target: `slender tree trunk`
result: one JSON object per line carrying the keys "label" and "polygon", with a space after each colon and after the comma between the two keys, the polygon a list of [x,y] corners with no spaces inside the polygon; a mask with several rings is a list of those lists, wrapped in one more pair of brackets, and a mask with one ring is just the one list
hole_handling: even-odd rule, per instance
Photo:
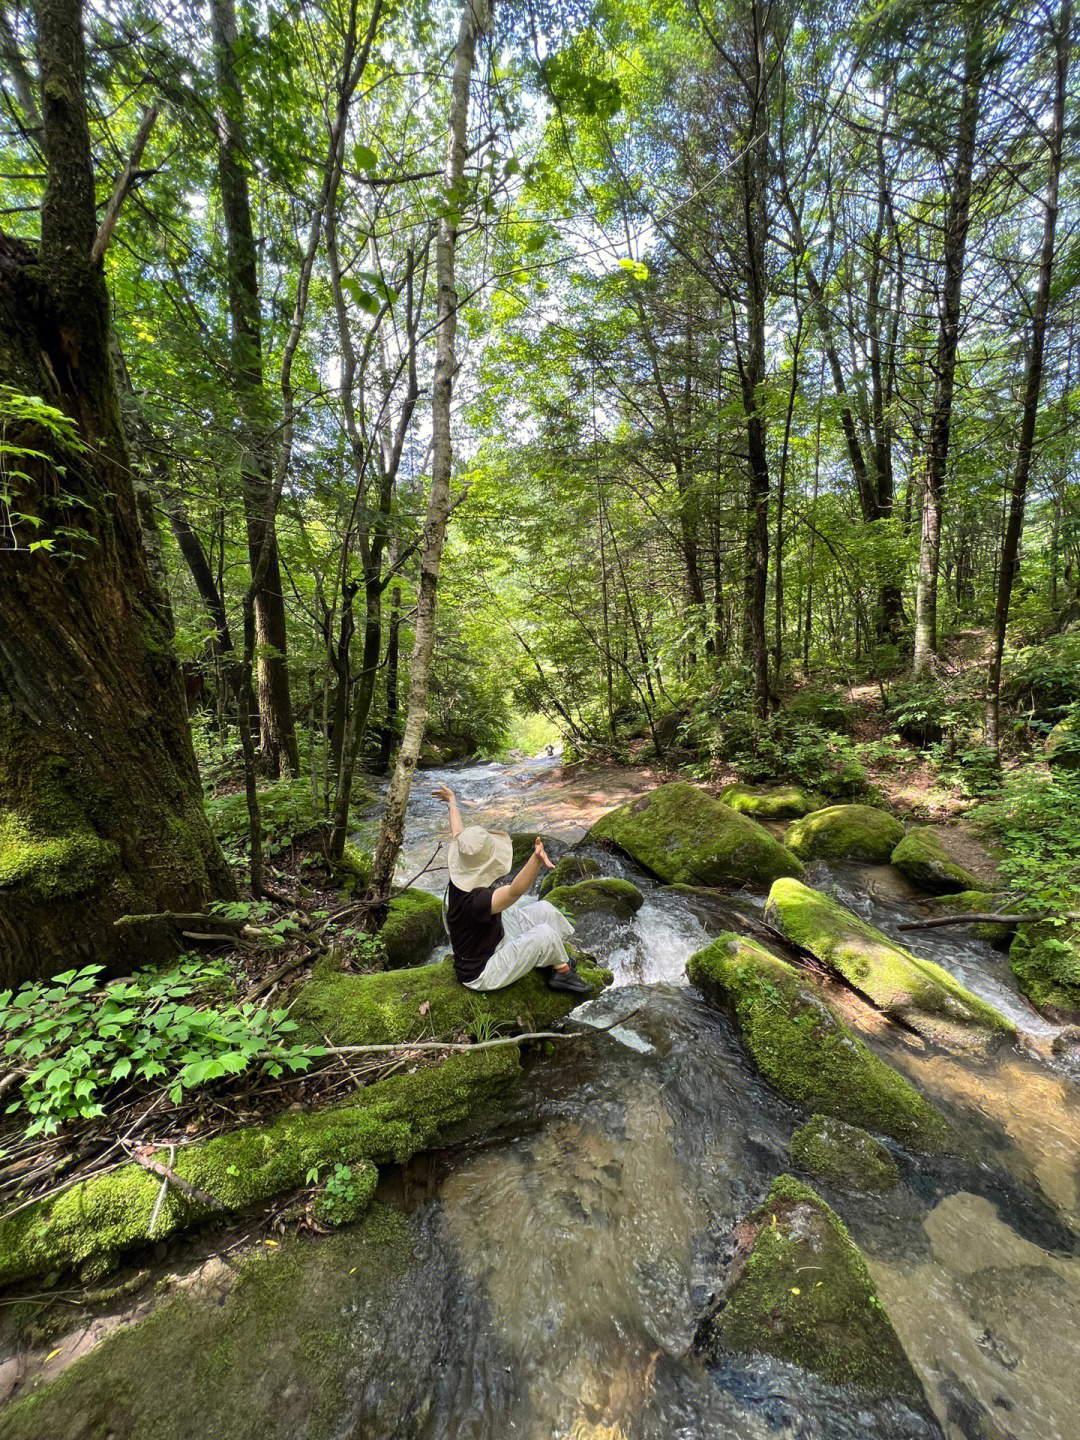
{"label": "slender tree trunk", "polygon": [[944,230],[944,278],[935,367],[935,397],[930,423],[924,482],[916,603],[913,672],[917,677],[928,675],[938,648],[937,611],[942,512],[948,457],[964,271],[965,248],[969,224],[973,164],[978,124],[983,62],[984,13],[980,6],[969,20],[966,38],[955,164]]}
{"label": "slender tree trunk", "polygon": [[[371,892],[379,906],[388,898],[403,836],[406,806],[427,720],[429,673],[435,637],[436,598],[442,553],[451,503],[450,487],[452,458],[450,410],[455,361],[455,341],[458,298],[455,289],[455,255],[458,230],[451,217],[442,216],[436,246],[437,330],[435,367],[432,388],[432,475],[422,539],[413,651],[410,666],[409,699],[404,735],[389,790],[374,856]],[[464,197],[470,85],[478,40],[488,29],[491,14],[488,0],[465,0],[455,52],[449,120],[448,152],[445,169],[445,190],[452,203]]]}
{"label": "slender tree trunk", "polygon": [[234,0],[211,0],[210,12],[218,93],[216,111],[219,177],[228,256],[227,281],[236,387],[244,422],[241,474],[250,566],[254,573],[264,552],[263,575],[254,597],[262,763],[269,774],[299,775],[299,762],[287,662],[287,629],[274,513],[268,502],[272,489],[272,425],[264,382],[257,254],[251,218],[244,123],[244,103],[236,68],[237,25]]}
{"label": "slender tree trunk", "polygon": [[[206,820],[164,598],[152,580],[142,546],[110,351],[109,305],[102,269],[90,256],[96,233],[95,194],[85,96],[85,56],[79,0],[40,0],[37,9],[43,133],[48,179],[42,208],[40,252],[0,235],[0,372],[19,394],[41,398],[70,418],[73,444],[29,415],[6,418],[5,444],[43,452],[46,457],[21,456],[9,497],[0,508],[0,735],[0,845],[6,868],[0,895],[0,985],[12,985],[90,960],[120,971],[153,955],[154,937],[114,929],[113,920],[126,911],[192,910],[236,891]],[[31,540],[55,546],[30,553]]]}
{"label": "slender tree trunk", "polygon": [[401,594],[400,586],[394,586],[391,595],[391,610],[386,655],[386,716],[381,738],[378,773],[383,774],[387,773],[397,737],[399,704],[398,695],[398,673]]}
{"label": "slender tree trunk", "polygon": [[1017,452],[1009,503],[1009,512],[1001,553],[994,621],[994,636],[988,675],[986,705],[986,742],[996,753],[999,749],[999,711],[1001,671],[1011,595],[1016,573],[1041,387],[1047,319],[1053,271],[1066,90],[1071,37],[1072,0],[1062,0],[1056,37],[1055,89],[1051,124],[1043,233]]}

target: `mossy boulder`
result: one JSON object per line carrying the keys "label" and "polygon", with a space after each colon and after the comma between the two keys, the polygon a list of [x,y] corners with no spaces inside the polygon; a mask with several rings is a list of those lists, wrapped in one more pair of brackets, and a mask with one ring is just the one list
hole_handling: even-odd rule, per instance
{"label": "mossy boulder", "polygon": [[897,819],[884,811],[868,805],[848,804],[829,806],[815,811],[793,822],[785,833],[784,842],[801,860],[850,861],[877,864],[887,863],[896,847],[904,837],[904,827]]}
{"label": "mossy boulder", "polygon": [[[500,1033],[549,1028],[585,998],[550,989],[539,975],[532,973],[502,990],[478,992],[466,988],[456,978],[450,958],[411,970],[356,975],[320,966],[300,991],[292,1007],[292,1016],[336,1044],[391,1044],[424,1039],[447,1039],[470,1033],[479,1014],[486,1016]],[[611,972],[580,962],[578,972],[598,990],[612,981]]]}
{"label": "mossy boulder", "polygon": [[911,954],[831,898],[788,878],[774,883],[769,895],[765,916],[792,941],[837,971],[854,989],[877,1005],[884,1013],[936,1043],[968,1049],[984,1049],[997,1037],[1016,1035],[1013,1024],[988,1003],[975,996],[942,967]]}
{"label": "mossy boulder", "polygon": [[[1000,895],[981,889],[973,889],[936,896],[936,904],[951,914],[1000,913],[1008,908]],[[973,925],[976,936],[986,943],[1000,949],[1008,949],[1010,942],[1016,931],[1016,926],[993,922],[978,922]]]}
{"label": "mossy boulder", "polygon": [[753,884],[765,886],[780,876],[801,875],[802,864],[761,825],[687,782],[671,782],[609,813],[594,824],[589,834],[591,839],[612,844],[666,883],[709,886]]}
{"label": "mossy boulder", "polygon": [[638,887],[623,879],[606,877],[581,881],[576,884],[556,887],[548,893],[547,899],[574,920],[584,915],[600,913],[621,921],[631,920],[644,902],[644,897]]}
{"label": "mossy boulder", "polygon": [[735,1254],[720,1297],[698,1327],[694,1348],[713,1364],[732,1354],[770,1355],[819,1374],[831,1384],[857,1386],[876,1395],[921,1397],[921,1386],[880,1301],[864,1261],[840,1219],[814,1191],[789,1175],[775,1180],[763,1204],[737,1227]]}
{"label": "mossy boulder", "polygon": [[583,880],[592,878],[600,873],[599,864],[593,859],[584,855],[571,854],[558,861],[552,870],[543,872],[539,889],[539,896],[545,899],[553,888],[573,885]]}
{"label": "mossy boulder", "polygon": [[823,997],[809,976],[750,940],[727,932],[690,958],[686,975],[707,997],[731,1009],[744,1046],[762,1075],[788,1100],[801,1107],[837,1117],[895,1139],[911,1150],[929,1154],[944,1153],[956,1148],[956,1140],[943,1116],[900,1074],[873,1053],[849,1029]]}
{"label": "mossy boulder", "polygon": [[946,894],[977,890],[984,886],[978,877],[951,858],[942,836],[935,827],[919,827],[907,833],[892,852],[891,861],[912,883],[933,894]]}
{"label": "mossy boulder", "polygon": [[801,786],[794,784],[758,789],[739,783],[733,783],[721,790],[719,800],[738,812],[763,820],[791,819],[801,817],[821,807],[824,803],[813,796]]}
{"label": "mossy boulder", "polygon": [[389,903],[387,917],[379,933],[385,949],[387,966],[392,970],[422,965],[443,933],[440,899],[426,892],[410,888],[393,895]]}
{"label": "mossy boulder", "polygon": [[[303,1186],[313,1166],[399,1163],[495,1111],[520,1071],[516,1045],[451,1055],[437,1064],[387,1078],[364,1088],[350,1104],[287,1114],[270,1124],[246,1127],[180,1148],[172,1167],[183,1180],[216,1198],[227,1211],[239,1211]],[[53,1199],[40,1202],[0,1222],[0,1286],[55,1270],[64,1270],[103,1257],[108,1261],[124,1251],[213,1216],[214,1210],[169,1186],[151,1235],[150,1225],[161,1185],[160,1178],[135,1163],[79,1183]],[[156,1158],[168,1161],[167,1150]]]}
{"label": "mossy boulder", "polygon": [[539,832],[549,858],[554,858],[566,843],[535,830],[530,831],[509,832],[513,848],[512,873],[516,873],[534,853],[535,841]]}
{"label": "mossy boulder", "polygon": [[800,1169],[817,1175],[838,1189],[872,1193],[886,1193],[895,1187],[900,1177],[894,1158],[882,1143],[864,1129],[850,1125],[832,1116],[818,1114],[793,1133],[790,1151],[792,1162]]}
{"label": "mossy boulder", "polygon": [[1044,749],[1046,760],[1053,769],[1065,772],[1080,771],[1080,728],[1072,718],[1066,718],[1055,725],[1049,733]]}
{"label": "mossy boulder", "polygon": [[1009,949],[1010,964],[1020,989],[1035,1006],[1070,1020],[1076,1019],[1080,1011],[1080,927],[1073,925],[1056,926],[1049,923],[1019,926]]}

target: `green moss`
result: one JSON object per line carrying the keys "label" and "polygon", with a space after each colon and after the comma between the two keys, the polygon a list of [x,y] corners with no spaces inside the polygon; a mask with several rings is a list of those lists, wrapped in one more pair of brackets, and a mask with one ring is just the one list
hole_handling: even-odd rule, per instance
{"label": "green moss", "polygon": [[357,1311],[379,1313],[391,1305],[409,1265],[415,1238],[408,1218],[375,1203],[358,1224],[318,1244],[293,1238],[276,1247],[259,1247],[229,1266],[237,1274],[232,1288],[188,1289],[167,1299],[137,1324],[116,1329],[52,1383],[42,1384],[4,1411],[2,1432],[6,1440],[50,1440],[77,1435],[80,1440],[184,1440],[267,1440],[270,1436],[303,1435],[308,1440],[323,1440],[337,1433],[350,1393],[355,1393],[357,1355],[350,1341]]}
{"label": "green moss", "polygon": [[801,1169],[814,1173],[838,1188],[873,1193],[885,1193],[896,1187],[900,1177],[895,1160],[883,1144],[863,1129],[848,1124],[834,1117],[818,1114],[793,1133],[790,1150],[792,1161]]}
{"label": "green moss", "polygon": [[1021,990],[1037,1006],[1072,1017],[1080,1010],[1080,929],[1074,925],[1057,927],[1049,924],[1019,926],[1009,949],[1010,964]]}
{"label": "green moss", "polygon": [[599,864],[594,860],[585,856],[573,854],[565,857],[556,863],[553,869],[545,872],[540,883],[539,894],[544,899],[553,888],[572,885],[582,880],[590,878],[599,874]]}
{"label": "green moss", "polygon": [[630,920],[645,901],[640,890],[630,882],[622,879],[605,877],[587,880],[572,885],[556,887],[550,891],[547,897],[552,904],[565,911],[573,919],[584,914],[603,912],[621,920]]}
{"label": "green moss", "polygon": [[1076,722],[1068,717],[1055,725],[1049,733],[1044,750],[1048,764],[1057,771],[1073,771],[1080,770],[1080,738],[1077,734]]}
{"label": "green moss", "polygon": [[969,992],[945,969],[908,952],[834,900],[793,880],[778,880],[770,892],[765,916],[780,927],[788,938],[837,971],[854,988],[890,1016],[936,1042],[968,1048],[984,1048],[994,1035],[1014,1036],[1016,1027],[992,1006]]}
{"label": "green moss", "polygon": [[687,782],[671,782],[605,816],[592,827],[589,838],[612,843],[665,882],[710,886],[749,884],[767,885],[780,876],[801,875],[801,863],[760,824]]}
{"label": "green moss", "polygon": [[[1001,897],[993,892],[977,889],[937,896],[937,905],[951,914],[980,913],[994,913],[1002,910],[1003,904]],[[1012,938],[1016,931],[1016,927],[992,922],[976,923],[974,929],[978,938],[996,948],[1007,949]]]}
{"label": "green moss", "polygon": [[937,831],[932,827],[922,827],[913,830],[904,837],[892,852],[891,861],[912,883],[933,894],[944,894],[978,890],[983,887],[978,877],[952,860]]}
{"label": "green moss", "polygon": [[[526,832],[509,832],[513,847],[511,869],[514,874],[522,867],[534,852],[537,830]],[[553,848],[557,848],[558,842],[548,835],[540,835],[545,847],[549,854]]]}
{"label": "green moss", "polygon": [[839,1217],[811,1189],[788,1175],[775,1181],[763,1205],[738,1227],[739,1248],[719,1306],[699,1330],[699,1348],[714,1361],[729,1352],[772,1355],[820,1374],[830,1383],[855,1385],[881,1395],[920,1395],[920,1385],[882,1306],[864,1261]]}
{"label": "green moss", "polygon": [[378,1182],[379,1174],[377,1167],[369,1161],[363,1160],[350,1167],[347,1181],[342,1177],[336,1178],[332,1186],[328,1185],[317,1199],[313,1208],[315,1219],[321,1224],[337,1227],[354,1223],[366,1210],[373,1199]]}
{"label": "green moss", "polygon": [[904,826],[887,812],[870,806],[853,804],[826,807],[793,822],[784,835],[785,844],[802,860],[854,861],[887,864],[894,849],[904,837]]}
{"label": "green moss", "polygon": [[[291,1014],[337,1044],[397,1043],[421,1039],[447,1039],[469,1033],[478,1001],[492,1014],[496,1027],[503,1033],[546,1028],[569,1013],[581,1000],[565,992],[552,991],[535,972],[500,990],[480,993],[465,988],[456,978],[450,959],[441,962],[409,970],[360,975],[318,969],[296,998]],[[578,972],[598,988],[611,982],[611,973],[583,963]]]}
{"label": "green moss", "polygon": [[410,888],[394,895],[390,901],[387,917],[379,932],[385,948],[388,968],[395,969],[421,965],[443,933],[440,899],[426,892]]}
{"label": "green moss", "polygon": [[[518,1075],[518,1048],[508,1047],[455,1054],[435,1065],[391,1077],[367,1087],[348,1105],[287,1114],[271,1124],[247,1127],[181,1148],[175,1160],[175,1172],[194,1186],[214,1196],[227,1210],[238,1211],[304,1185],[310,1168],[338,1163],[399,1163],[486,1113]],[[111,1255],[209,1217],[214,1212],[169,1187],[152,1237],[148,1227],[162,1181],[133,1163],[110,1174],[88,1180],[0,1222],[0,1285]]]}
{"label": "green moss", "polygon": [[337,886],[344,892],[350,895],[365,888],[369,884],[373,866],[372,853],[352,844],[346,842],[341,859],[336,868],[334,879]]}
{"label": "green moss", "polygon": [[86,831],[76,830],[49,837],[38,835],[18,816],[10,812],[0,816],[0,889],[20,885],[37,898],[46,899],[79,894],[92,888],[106,870],[115,864],[118,857],[116,847]]}
{"label": "green moss", "polygon": [[763,789],[755,789],[743,784],[735,783],[724,787],[719,796],[720,801],[738,812],[764,819],[788,819],[800,817],[821,807],[822,803],[809,794],[802,786],[791,784]]}
{"label": "green moss", "polygon": [[942,1115],[902,1076],[874,1054],[847,1028],[806,975],[751,941],[728,932],[690,958],[687,976],[706,996],[731,1008],[745,1047],[762,1075],[793,1104],[838,1117],[896,1139],[912,1150],[940,1154],[954,1148],[954,1138]]}

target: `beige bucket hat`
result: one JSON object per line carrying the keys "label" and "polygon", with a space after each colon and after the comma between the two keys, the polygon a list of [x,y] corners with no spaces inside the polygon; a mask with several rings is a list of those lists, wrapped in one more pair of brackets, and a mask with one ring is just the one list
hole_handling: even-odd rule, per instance
{"label": "beige bucket hat", "polygon": [[448,854],[448,866],[451,880],[458,889],[469,891],[491,884],[510,871],[513,859],[513,843],[509,834],[502,832],[490,832],[478,825],[466,826],[451,842]]}

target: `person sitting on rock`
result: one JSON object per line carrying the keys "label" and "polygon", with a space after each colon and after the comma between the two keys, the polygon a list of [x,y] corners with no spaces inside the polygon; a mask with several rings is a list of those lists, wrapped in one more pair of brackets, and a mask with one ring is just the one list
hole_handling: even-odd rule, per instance
{"label": "person sitting on rock", "polygon": [[548,987],[577,994],[592,994],[592,987],[575,972],[564,943],[574,932],[570,922],[548,901],[528,901],[527,895],[543,866],[553,868],[540,837],[536,838],[533,854],[508,884],[495,883],[511,870],[513,851],[512,837],[502,832],[490,832],[477,824],[464,828],[453,791],[444,784],[431,791],[435,798],[447,802],[452,839],[448,859],[450,877],[444,902],[444,922],[450,939],[456,976],[468,988],[484,992],[504,988],[535,968],[544,970]]}

